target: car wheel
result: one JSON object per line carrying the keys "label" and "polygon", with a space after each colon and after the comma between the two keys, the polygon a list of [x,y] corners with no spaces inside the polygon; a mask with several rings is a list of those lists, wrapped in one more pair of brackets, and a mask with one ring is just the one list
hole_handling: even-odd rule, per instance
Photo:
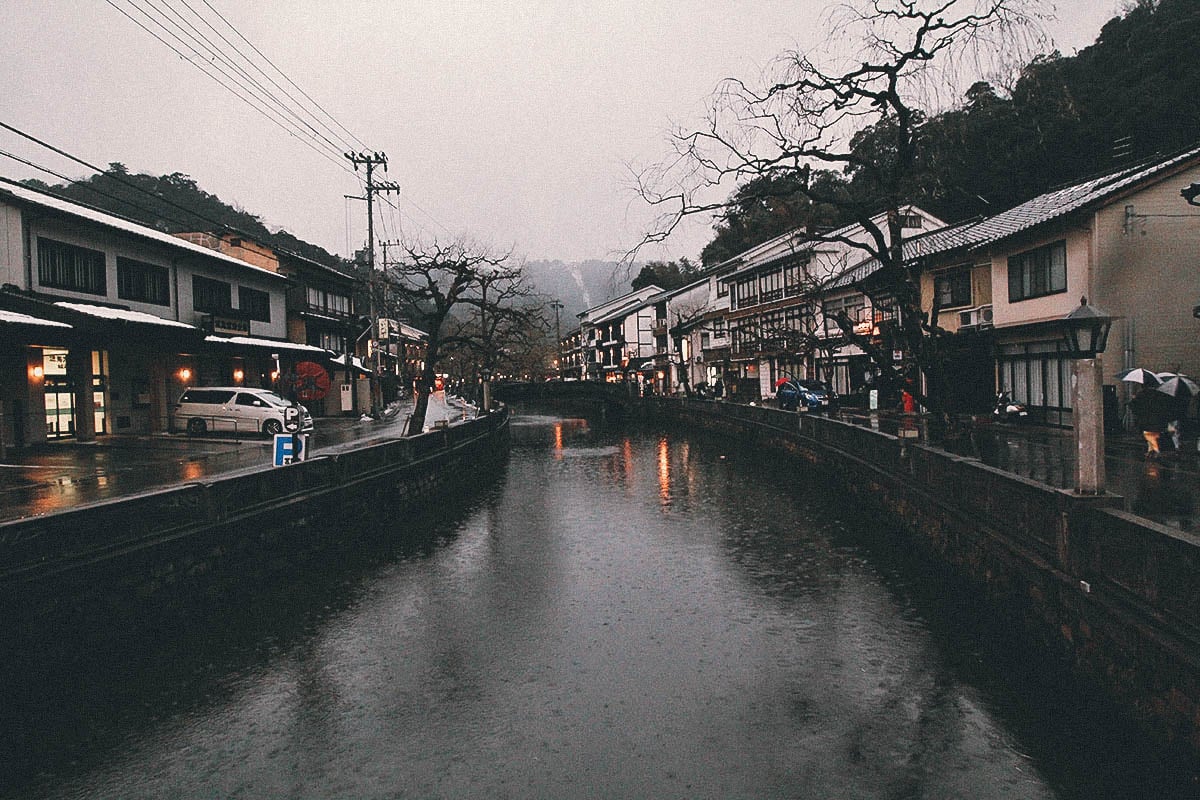
{"label": "car wheel", "polygon": [[187,431],[189,435],[196,436],[204,435],[207,431],[207,426],[204,420],[197,418],[191,418],[187,424]]}
{"label": "car wheel", "polygon": [[273,436],[282,432],[282,424],[279,420],[269,419],[264,422],[263,427],[263,432],[269,436]]}

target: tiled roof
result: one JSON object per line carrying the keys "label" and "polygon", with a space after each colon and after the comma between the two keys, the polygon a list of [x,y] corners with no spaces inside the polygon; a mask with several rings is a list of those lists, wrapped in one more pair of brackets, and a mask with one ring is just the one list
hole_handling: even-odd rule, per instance
{"label": "tiled roof", "polygon": [[183,250],[251,270],[262,275],[285,280],[285,276],[244,261],[121,217],[35,190],[5,178],[0,178],[0,197],[6,194],[18,200],[69,215],[144,238],[153,240],[176,250]]}
{"label": "tiled roof", "polygon": [[1117,171],[1100,177],[1090,179],[1049,192],[981,221],[973,233],[975,247],[996,242],[1102,201],[1124,189],[1150,178],[1163,171],[1200,156],[1200,148],[1195,148],[1167,159]]}
{"label": "tiled roof", "polygon": [[[980,220],[970,220],[965,222],[949,226],[905,240],[903,244],[905,261],[910,260],[973,245],[978,241],[976,232]],[[881,267],[880,262],[873,256],[856,263],[832,278],[822,287],[826,291],[849,287],[867,278]]]}

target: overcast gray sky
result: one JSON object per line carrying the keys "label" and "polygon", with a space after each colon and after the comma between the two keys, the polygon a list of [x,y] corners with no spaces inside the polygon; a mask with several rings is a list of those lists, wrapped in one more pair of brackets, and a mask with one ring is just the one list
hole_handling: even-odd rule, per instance
{"label": "overcast gray sky", "polygon": [[[160,10],[179,22],[194,8],[216,22],[212,6],[237,30],[214,26],[249,53],[241,33],[342,126],[391,162],[386,177],[403,187],[398,210],[384,205],[378,224],[383,239],[414,231],[442,235],[463,233],[532,258],[611,259],[639,240],[651,213],[632,193],[626,164],[650,162],[666,153],[665,137],[672,123],[698,119],[705,99],[722,77],[755,77],[774,54],[818,41],[824,0],[717,2],[713,0],[612,0],[343,2],[307,0],[0,0],[0,69],[7,79],[0,100],[0,119],[99,166],[119,160],[136,172],[189,174],[205,189],[331,251],[346,254],[365,240],[365,207],[342,197],[362,191],[344,159],[321,156],[303,142],[328,150],[326,141],[286,133],[131,22],[117,6],[183,49],[136,9]],[[1059,0],[1049,33],[1064,54],[1088,45],[1119,6],[1118,0]],[[641,258],[695,257],[710,235],[710,220],[696,219]],[[0,130],[0,148],[75,178],[87,170]],[[52,178],[1,156],[0,176]],[[333,134],[317,126],[316,131],[339,147]],[[215,42],[218,34],[196,23]],[[295,97],[299,92],[276,76]]]}

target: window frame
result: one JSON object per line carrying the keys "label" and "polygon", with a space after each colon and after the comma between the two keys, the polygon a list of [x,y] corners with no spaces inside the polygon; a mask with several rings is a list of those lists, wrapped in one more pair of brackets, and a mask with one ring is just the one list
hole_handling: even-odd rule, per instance
{"label": "window frame", "polygon": [[[118,255],[116,259],[117,269],[117,298],[125,300],[169,307],[171,304],[170,271],[168,267]],[[157,297],[154,289],[161,289],[161,298]],[[151,277],[158,280],[151,281]]]}
{"label": "window frame", "polygon": [[[948,271],[934,276],[934,296],[938,303],[938,307],[943,310],[967,307],[973,305],[973,289],[971,277],[971,271],[968,267]],[[965,289],[966,299],[955,298],[956,290]],[[945,292],[949,297],[948,301],[943,302],[942,297]],[[944,288],[950,291],[944,292]]]}
{"label": "window frame", "polygon": [[271,300],[269,292],[251,287],[239,285],[238,289],[239,305],[238,309],[252,321],[257,321],[267,323],[271,323]]}
{"label": "window frame", "polygon": [[[46,237],[37,236],[38,252],[38,283],[41,287],[107,297],[107,255],[102,251]],[[63,257],[71,255],[70,264]]]}
{"label": "window frame", "polygon": [[[200,275],[192,275],[192,304],[194,311],[202,313],[218,314],[232,311],[232,283],[215,279]],[[217,294],[223,294],[223,304],[219,302],[214,304],[205,303],[201,305],[201,296],[211,291]],[[200,291],[202,286],[206,288],[204,292]]]}
{"label": "window frame", "polygon": [[[1012,255],[1007,258],[1008,295],[1010,303],[1014,303],[1062,293],[1068,291],[1068,275],[1066,245],[1067,240],[1063,239]],[[1061,254],[1061,287],[1054,284],[1056,267],[1054,257]]]}

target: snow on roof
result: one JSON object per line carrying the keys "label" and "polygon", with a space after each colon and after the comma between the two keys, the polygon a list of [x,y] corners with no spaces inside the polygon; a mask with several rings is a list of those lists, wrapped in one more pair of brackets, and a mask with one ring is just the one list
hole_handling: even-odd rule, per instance
{"label": "snow on roof", "polygon": [[22,313],[0,309],[0,323],[8,323],[32,325],[37,325],[49,327],[53,327],[72,328],[70,324],[54,321],[46,320]]}
{"label": "snow on roof", "polygon": [[55,305],[80,313],[99,318],[121,321],[183,328],[197,330],[194,326],[157,316],[152,314],[126,309],[63,301],[57,301]]}
{"label": "snow on roof", "polygon": [[176,237],[172,235],[120,217],[28,188],[9,179],[0,177],[0,193],[6,193],[25,202],[48,208],[128,233],[153,240],[174,249],[184,250],[218,260],[245,269],[249,269],[259,274],[285,279],[286,277],[272,271]]}
{"label": "snow on roof", "polygon": [[307,345],[263,338],[240,336],[226,337],[211,335],[205,337],[205,341],[212,343],[275,348],[281,350],[288,350],[305,352],[327,356],[328,352],[323,348]]}

